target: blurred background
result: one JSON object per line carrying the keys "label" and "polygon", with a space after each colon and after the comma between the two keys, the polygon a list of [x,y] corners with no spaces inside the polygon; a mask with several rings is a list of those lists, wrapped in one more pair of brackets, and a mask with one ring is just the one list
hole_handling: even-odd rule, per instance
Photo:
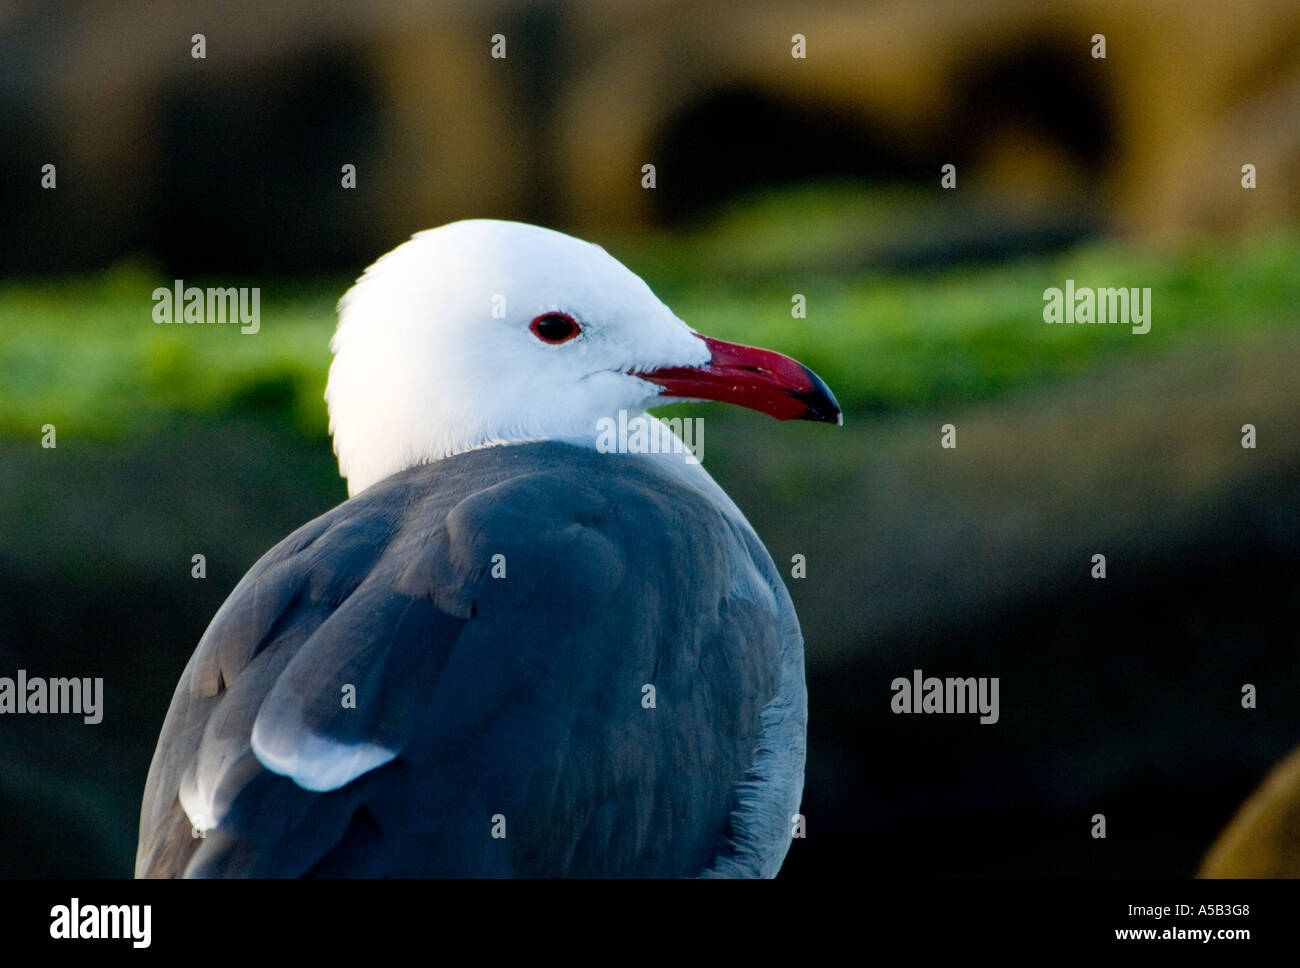
{"label": "blurred background", "polygon": [[[462,217],[501,217],[545,224],[602,243],[697,330],[790,353],[822,374],[847,411],[841,431],[706,405],[705,464],[751,519],[784,572],[803,553],[808,577],[788,580],[806,632],[811,715],[805,839],[794,843],[782,877],[809,878],[846,869],[958,875],[1188,875],[1205,872],[1300,874],[1300,758],[1277,766],[1300,741],[1300,542],[1300,8],[1292,0],[966,3],[956,0],[821,2],[191,2],[0,2],[0,675],[104,676],[105,717],[96,727],[71,716],[0,717],[0,876],[129,876],[145,774],[175,682],[211,616],[252,562],[286,533],[345,498],[327,436],[323,394],[336,301],[362,268],[416,231]],[[890,680],[911,674],[1001,677],[1001,720],[890,714]],[[261,288],[261,331],[153,324],[151,292],[180,278],[188,285]],[[1077,285],[1152,289],[1152,331],[1044,324],[1044,289]],[[1089,577],[1094,553],[1107,555],[1108,578]],[[945,423],[957,426],[957,450],[938,446]],[[1242,709],[1244,683],[1258,687],[1258,708]],[[192,555],[206,555],[207,578],[191,578]],[[57,427],[57,449],[41,448],[43,425]],[[1090,836],[1096,813],[1107,816],[1107,839]],[[1257,427],[1258,447],[1240,446],[1245,423]],[[806,296],[807,318],[791,317],[793,294]],[[956,165],[956,188],[939,185],[944,164]]]}

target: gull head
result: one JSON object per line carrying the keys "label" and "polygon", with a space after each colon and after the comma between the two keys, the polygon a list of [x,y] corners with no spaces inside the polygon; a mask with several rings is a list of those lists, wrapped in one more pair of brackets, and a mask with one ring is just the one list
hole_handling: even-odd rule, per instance
{"label": "gull head", "polygon": [[637,276],[600,247],[553,230],[509,221],[465,220],[420,233],[373,263],[341,300],[325,397],[340,470],[352,495],[399,470],[481,447],[525,441],[593,437],[602,418],[635,417],[671,399],[724,400],[784,418],[842,422],[838,405],[822,381],[806,367],[780,354],[703,337],[674,315]]}

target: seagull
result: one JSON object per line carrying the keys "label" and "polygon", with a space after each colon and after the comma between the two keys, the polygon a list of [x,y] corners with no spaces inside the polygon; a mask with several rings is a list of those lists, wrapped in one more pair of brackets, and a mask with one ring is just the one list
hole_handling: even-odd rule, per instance
{"label": "seagull", "polygon": [[139,877],[773,877],[780,870],[798,824],[805,763],[807,707],[802,634],[781,574],[742,512],[667,428],[656,449],[609,446],[610,427],[648,429],[647,408],[673,400],[727,401],[780,418],[842,423],[841,410],[821,378],[786,355],[704,337],[674,315],[640,278],[595,244],[534,225],[476,218],[421,232],[372,264],[341,299],[325,396],[336,455],[350,498],[286,537],[252,567],[212,619],[179,680],[157,744],[143,796],[136,867]]}

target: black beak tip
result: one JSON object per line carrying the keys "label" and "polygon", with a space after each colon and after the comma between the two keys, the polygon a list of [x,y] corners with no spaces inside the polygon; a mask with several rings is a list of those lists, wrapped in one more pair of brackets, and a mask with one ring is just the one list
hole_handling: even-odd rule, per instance
{"label": "black beak tip", "polygon": [[833,394],[821,378],[810,369],[804,368],[811,385],[810,389],[799,394],[799,398],[807,408],[801,419],[843,425],[843,413]]}

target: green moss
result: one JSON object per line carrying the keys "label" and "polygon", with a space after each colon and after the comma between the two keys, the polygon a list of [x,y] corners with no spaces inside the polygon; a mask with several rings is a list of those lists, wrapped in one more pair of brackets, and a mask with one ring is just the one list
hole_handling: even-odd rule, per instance
{"label": "green moss", "polygon": [[[797,230],[783,231],[781,215],[790,205],[758,204],[686,237],[661,237],[609,248],[646,279],[679,316],[704,333],[781,350],[803,360],[822,375],[848,411],[907,408],[991,397],[1020,386],[1078,374],[1114,358],[1156,351],[1198,340],[1243,339],[1300,322],[1300,236],[1290,232],[1241,242],[1193,241],[1165,251],[1105,241],[1050,256],[921,273],[781,268],[792,232],[814,238],[817,257],[830,264],[853,240],[835,220],[837,207],[819,196],[805,207],[813,214]],[[153,288],[169,282],[135,264],[90,277],[0,284],[0,435],[29,437],[51,422],[64,434],[110,437],[148,425],[167,413],[257,412],[276,415],[312,436],[325,433],[324,389],[336,300],[351,280],[260,282],[261,332],[246,336],[235,326],[158,325],[151,320]],[[1043,291],[1068,279],[1082,286],[1139,286],[1153,289],[1152,332],[1135,336],[1128,327],[1049,326],[1042,321]],[[791,318],[791,296],[798,291],[807,299],[807,318]],[[230,280],[185,280],[189,285],[240,285]]]}

